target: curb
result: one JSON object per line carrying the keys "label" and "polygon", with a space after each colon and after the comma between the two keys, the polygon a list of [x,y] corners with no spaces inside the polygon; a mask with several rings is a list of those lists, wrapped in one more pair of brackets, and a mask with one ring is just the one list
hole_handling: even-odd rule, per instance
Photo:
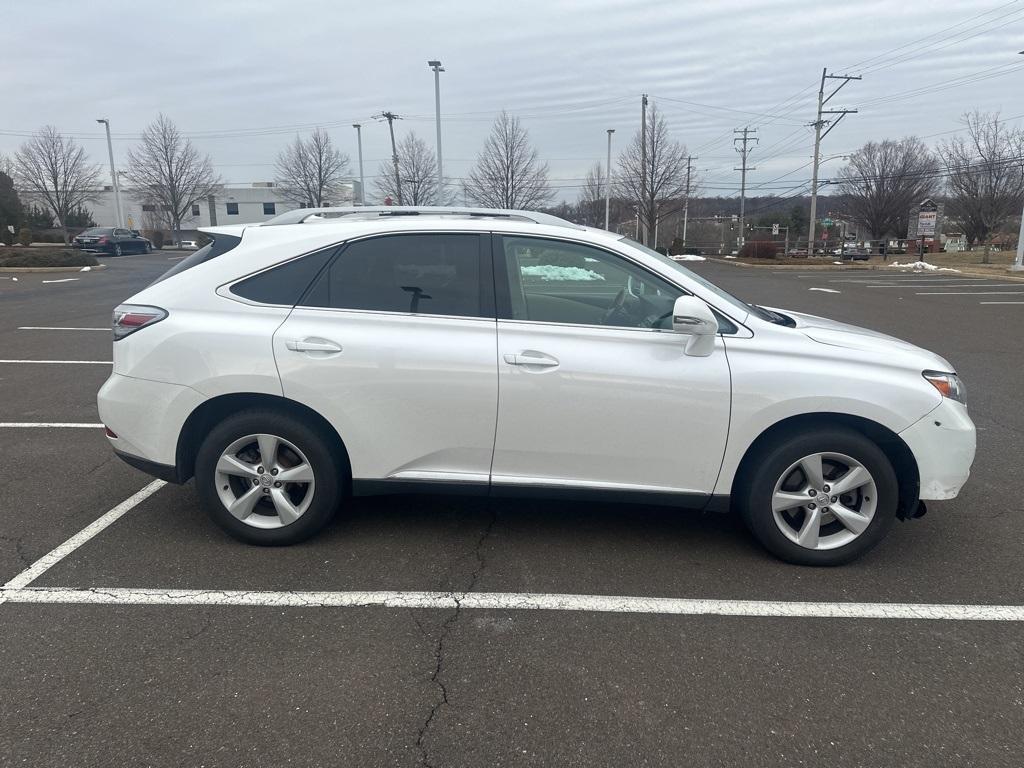
{"label": "curb", "polygon": [[[65,266],[63,267],[0,267],[0,273],[49,273],[72,272],[81,272],[84,266]],[[91,271],[100,271],[106,269],[108,265],[102,264],[89,267]]]}

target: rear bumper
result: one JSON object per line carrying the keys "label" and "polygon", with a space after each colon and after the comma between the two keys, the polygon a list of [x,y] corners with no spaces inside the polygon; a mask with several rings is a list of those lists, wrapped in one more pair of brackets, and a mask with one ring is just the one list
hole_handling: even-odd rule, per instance
{"label": "rear bumper", "polygon": [[187,418],[206,398],[190,387],[136,378],[113,373],[99,391],[97,399],[100,419],[117,437],[107,437],[112,447],[125,461],[158,477],[164,477],[152,468],[161,466],[174,468],[177,464],[177,447],[182,428]]}
{"label": "rear bumper", "polygon": [[955,498],[968,479],[976,450],[976,429],[963,405],[944,397],[939,406],[902,432],[900,436],[912,451],[918,464],[920,479],[920,500],[941,500]]}
{"label": "rear bumper", "polygon": [[134,468],[138,469],[156,478],[175,484],[180,484],[184,482],[180,475],[176,466],[156,463],[139,457],[124,453],[115,449],[115,454],[123,461]]}

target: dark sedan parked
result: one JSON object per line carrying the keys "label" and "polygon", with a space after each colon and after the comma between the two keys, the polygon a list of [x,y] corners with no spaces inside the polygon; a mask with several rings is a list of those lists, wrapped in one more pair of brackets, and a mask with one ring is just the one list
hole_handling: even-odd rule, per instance
{"label": "dark sedan parked", "polygon": [[125,253],[148,253],[153,249],[150,241],[140,235],[137,231],[117,228],[107,228],[101,227],[87,230],[74,238],[71,246],[85,251],[100,252],[115,256],[120,256]]}

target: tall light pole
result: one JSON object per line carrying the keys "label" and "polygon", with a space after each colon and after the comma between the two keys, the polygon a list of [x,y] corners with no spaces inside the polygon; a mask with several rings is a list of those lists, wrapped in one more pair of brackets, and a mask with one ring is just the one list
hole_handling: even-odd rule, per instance
{"label": "tall light pole", "polygon": [[611,186],[611,172],[610,168],[611,158],[611,147],[612,135],[616,129],[607,129],[607,150],[606,173],[605,216],[605,230],[609,231],[610,196]]}
{"label": "tall light pole", "polygon": [[115,169],[109,120],[105,118],[101,118],[96,121],[105,125],[107,143],[111,177],[115,200],[116,216],[116,224],[118,228],[124,228],[124,223],[122,213],[118,177]]}
{"label": "tall light pole", "polygon": [[441,60],[432,60],[427,62],[434,73],[435,87],[436,140],[437,180],[438,189],[437,194],[438,202],[440,202],[443,196],[443,175],[442,152],[440,100],[439,77],[440,73],[445,71],[441,64]]}
{"label": "tall light pole", "polygon": [[[1024,210],[1022,210],[1021,223],[1018,238],[1015,260],[1013,264],[1010,268],[1011,271],[1024,271]],[[1024,49],[1018,53],[1024,56]]]}
{"label": "tall light pole", "polygon": [[365,206],[364,168],[363,163],[363,157],[361,141],[361,124],[353,124],[352,127],[356,129],[357,133],[358,162],[359,166],[360,184],[360,192],[359,199],[360,205]]}

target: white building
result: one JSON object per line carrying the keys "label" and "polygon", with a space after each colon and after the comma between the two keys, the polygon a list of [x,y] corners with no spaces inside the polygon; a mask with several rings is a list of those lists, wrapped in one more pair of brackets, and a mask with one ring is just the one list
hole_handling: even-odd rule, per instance
{"label": "white building", "polygon": [[[283,197],[274,182],[255,182],[248,185],[223,185],[210,197],[192,205],[191,215],[182,220],[182,230],[193,230],[203,226],[262,222],[284,212],[301,207]],[[126,227],[137,229],[148,228],[155,212],[153,206],[143,204],[127,191],[121,190],[121,206]],[[106,186],[97,200],[86,204],[98,226],[116,226],[115,197],[111,186]],[[342,183],[340,200],[332,201],[332,205],[352,206],[359,195],[359,181],[347,181]]]}

